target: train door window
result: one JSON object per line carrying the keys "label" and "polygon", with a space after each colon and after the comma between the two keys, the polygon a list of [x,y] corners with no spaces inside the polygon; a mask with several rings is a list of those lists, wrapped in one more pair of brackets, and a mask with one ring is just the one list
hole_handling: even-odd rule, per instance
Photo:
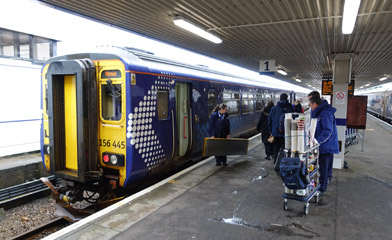
{"label": "train door window", "polygon": [[169,92],[166,90],[158,90],[157,93],[157,104],[158,118],[159,120],[168,118],[168,108],[169,96]]}
{"label": "train door window", "polygon": [[216,105],[216,97],[215,90],[211,89],[210,89],[208,93],[208,113],[210,114],[212,112]]}
{"label": "train door window", "polygon": [[246,113],[253,112],[254,106],[254,97],[253,93],[243,93],[242,96],[242,113]]}
{"label": "train door window", "polygon": [[104,120],[117,121],[121,120],[122,116],[122,100],[121,102],[122,97],[121,88],[121,84],[113,84],[111,80],[109,80],[105,82],[107,83],[101,85],[101,99],[102,113],[102,117]]}
{"label": "train door window", "polygon": [[263,95],[261,93],[257,93],[259,94],[256,94],[256,111],[260,111],[264,108],[265,104],[264,100],[263,99]]}
{"label": "train door window", "polygon": [[228,111],[227,109],[228,114],[233,115],[239,114],[240,108],[240,95],[239,93],[225,92],[223,94],[223,103],[228,106],[227,107]]}

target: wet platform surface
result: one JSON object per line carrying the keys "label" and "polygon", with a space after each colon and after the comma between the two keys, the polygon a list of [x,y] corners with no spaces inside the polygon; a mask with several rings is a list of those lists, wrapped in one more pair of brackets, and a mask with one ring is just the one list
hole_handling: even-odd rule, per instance
{"label": "wet platform surface", "polygon": [[49,239],[255,239],[390,239],[392,235],[392,146],[392,128],[368,115],[368,122],[365,137],[364,152],[361,151],[361,143],[349,147],[345,158],[349,166],[348,170],[333,170],[333,180],[326,193],[322,195],[318,204],[311,201],[309,215],[303,215],[303,202],[289,201],[287,211],[283,211],[283,188],[281,178],[274,172],[272,162],[264,159],[264,149],[258,136],[250,142],[248,156],[228,156],[228,167],[215,167],[215,159],[206,160],[187,173],[162,182],[156,190],[146,189],[141,197],[134,196],[93,215],[46,238]]}

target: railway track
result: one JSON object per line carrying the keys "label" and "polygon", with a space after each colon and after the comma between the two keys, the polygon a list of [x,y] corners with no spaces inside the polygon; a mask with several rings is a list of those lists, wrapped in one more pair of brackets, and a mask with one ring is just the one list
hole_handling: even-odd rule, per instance
{"label": "railway track", "polygon": [[12,238],[12,240],[23,240],[36,239],[40,239],[52,233],[57,231],[62,228],[70,224],[68,221],[62,218],[58,218],[46,224],[40,226],[24,233],[19,235]]}
{"label": "railway track", "polygon": [[[6,188],[0,190],[0,208],[4,208],[5,210],[27,203],[32,201],[38,198],[46,196],[50,194],[49,188],[40,180],[36,180],[10,187]],[[56,186],[57,180],[54,175],[47,178]]]}

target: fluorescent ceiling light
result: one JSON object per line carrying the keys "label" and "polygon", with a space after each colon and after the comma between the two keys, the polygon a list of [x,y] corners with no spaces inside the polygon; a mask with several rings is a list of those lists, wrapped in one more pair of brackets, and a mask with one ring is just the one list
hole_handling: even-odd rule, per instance
{"label": "fluorescent ceiling light", "polygon": [[345,0],[343,15],[343,17],[342,30],[343,34],[351,34],[353,30],[356,20],[361,0]]}
{"label": "fluorescent ceiling light", "polygon": [[296,77],[295,81],[300,82],[301,82],[301,79],[297,78]]}
{"label": "fluorescent ceiling light", "polygon": [[381,78],[380,77],[379,81],[383,81],[387,79],[387,77],[385,76]]}
{"label": "fluorescent ceiling light", "polygon": [[361,89],[365,86],[361,86],[360,89]]}
{"label": "fluorescent ceiling light", "polygon": [[364,86],[369,86],[370,84],[369,83]]}
{"label": "fluorescent ceiling light", "polygon": [[221,42],[223,41],[219,38],[208,32],[185,19],[181,17],[175,17],[173,20],[174,24],[182,28],[206,39],[217,44],[223,43]]}
{"label": "fluorescent ceiling light", "polygon": [[307,86],[312,87],[309,83]]}
{"label": "fluorescent ceiling light", "polygon": [[280,69],[278,70],[277,71],[277,72],[283,75],[287,75],[287,72],[284,71]]}

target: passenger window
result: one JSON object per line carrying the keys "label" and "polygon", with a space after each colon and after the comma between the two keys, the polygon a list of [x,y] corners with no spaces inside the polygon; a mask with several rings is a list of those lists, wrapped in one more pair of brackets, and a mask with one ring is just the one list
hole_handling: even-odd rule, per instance
{"label": "passenger window", "polygon": [[159,120],[168,118],[168,108],[169,94],[167,90],[158,90],[157,93],[157,104],[158,118]]}
{"label": "passenger window", "polygon": [[256,111],[261,111],[263,109],[264,105],[263,95],[261,94],[257,94],[256,97]]}
{"label": "passenger window", "polygon": [[243,93],[242,96],[242,113],[244,113],[253,112],[254,106],[254,97],[253,93]]}
{"label": "passenger window", "polygon": [[208,113],[210,114],[216,106],[216,96],[214,90],[210,90],[208,93]]}
{"label": "passenger window", "polygon": [[227,107],[228,111],[227,109],[228,114],[233,115],[239,114],[240,106],[240,94],[238,93],[226,92],[224,93],[223,94],[223,103],[228,106]]}
{"label": "passenger window", "polygon": [[122,100],[121,102],[122,97],[121,88],[121,84],[112,84],[112,81],[109,80],[105,82],[107,83],[101,85],[101,98],[102,118],[105,120],[117,121],[121,120],[122,116]]}

